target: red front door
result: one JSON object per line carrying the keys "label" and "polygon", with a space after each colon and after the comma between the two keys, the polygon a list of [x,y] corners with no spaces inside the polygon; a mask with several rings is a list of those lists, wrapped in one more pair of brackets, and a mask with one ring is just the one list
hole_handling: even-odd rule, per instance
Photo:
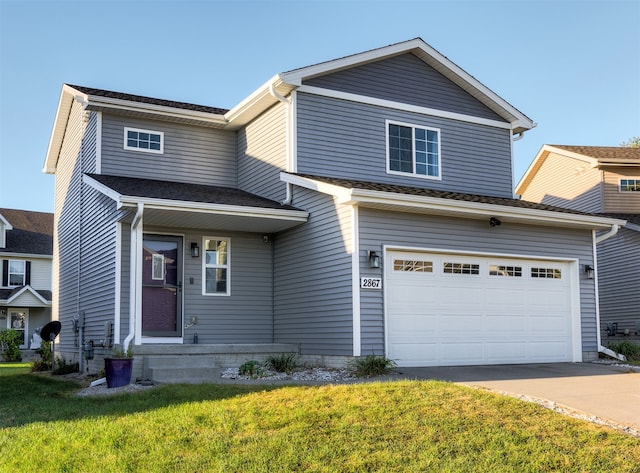
{"label": "red front door", "polygon": [[182,238],[173,236],[157,235],[145,235],[143,242],[142,313],[142,335],[157,337],[177,337],[182,335],[181,327],[182,287],[181,279],[182,275]]}

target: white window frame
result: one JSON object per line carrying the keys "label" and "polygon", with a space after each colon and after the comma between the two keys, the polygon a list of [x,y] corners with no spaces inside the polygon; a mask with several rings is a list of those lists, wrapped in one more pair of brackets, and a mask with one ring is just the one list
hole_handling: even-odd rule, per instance
{"label": "white window frame", "polygon": [[[202,240],[202,296],[231,296],[231,239],[228,237],[205,236]],[[227,255],[226,264],[221,264],[215,263],[207,264],[206,259],[206,249],[207,247],[206,243],[211,240],[222,241],[226,241],[227,245]],[[207,269],[226,269],[226,292],[220,292],[210,293],[206,291],[207,285],[206,273]]]}
{"label": "white window frame", "polygon": [[[28,349],[30,345],[29,332],[29,308],[8,308],[6,315],[6,328],[21,331],[23,331],[24,335],[24,343],[19,346],[20,349]],[[15,314],[23,314],[24,327],[18,329],[13,327],[12,322],[12,316]],[[5,328],[0,326],[0,329]]]}
{"label": "white window frame", "polygon": [[[26,261],[22,260],[9,260],[8,269],[8,276],[7,283],[8,287],[18,287],[26,285],[26,271],[27,273],[26,265],[27,267]],[[22,263],[23,267],[23,272],[12,272],[11,267],[13,263]],[[22,284],[12,284],[11,280],[13,275],[19,275],[22,274]]]}
{"label": "white window frame", "polygon": [[[640,192],[640,178],[632,177],[627,177],[625,178],[620,178],[619,181],[618,191],[622,193],[635,193]],[[636,181],[636,184],[635,184],[638,188],[638,190],[624,190],[622,186],[622,181]]]}
{"label": "white window frame", "polygon": [[[157,154],[164,154],[164,132],[136,128],[130,127],[124,127],[123,145],[125,150],[137,151],[142,152]],[[135,146],[130,146],[128,143],[128,135],[129,131],[139,133],[146,133],[152,135],[158,135],[160,138],[160,149],[156,150],[147,148],[143,148]]]}
{"label": "white window frame", "polygon": [[[438,128],[391,120],[385,120],[386,154],[386,170],[387,174],[392,174],[397,175],[408,176],[425,179],[436,180],[442,180],[441,139],[441,129]],[[394,125],[411,128],[412,132],[412,162],[413,168],[412,172],[407,172],[392,170],[390,164],[389,128],[390,125]],[[415,129],[421,129],[427,131],[437,132],[438,136],[437,145],[437,162],[438,174],[434,176],[419,174],[416,171],[416,157],[415,134]]]}

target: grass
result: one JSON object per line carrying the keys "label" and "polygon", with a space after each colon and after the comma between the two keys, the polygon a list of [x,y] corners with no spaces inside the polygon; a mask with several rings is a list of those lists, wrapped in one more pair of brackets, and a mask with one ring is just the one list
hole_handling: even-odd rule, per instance
{"label": "grass", "polygon": [[637,471],[640,460],[640,440],[606,428],[556,414],[537,405],[449,383],[407,381],[307,387],[277,387],[230,385],[172,385],[141,392],[106,397],[80,398],[72,395],[79,385],[28,372],[28,368],[0,365],[0,471],[103,472],[291,472],[431,471],[444,472],[562,472]]}

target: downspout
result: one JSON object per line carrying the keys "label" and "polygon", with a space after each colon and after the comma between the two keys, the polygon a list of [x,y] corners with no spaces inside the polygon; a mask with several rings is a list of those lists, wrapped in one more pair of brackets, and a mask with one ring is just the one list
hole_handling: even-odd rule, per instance
{"label": "downspout", "polygon": [[598,275],[597,266],[597,250],[596,248],[597,244],[615,236],[618,232],[620,225],[614,224],[609,232],[599,236],[596,236],[596,231],[592,229],[593,249],[593,255],[595,279],[595,293],[596,315],[596,324],[597,330],[596,330],[598,350],[599,353],[603,353],[610,357],[615,358],[621,361],[626,361],[626,357],[606,347],[601,344],[600,314],[599,297]]}
{"label": "downspout", "polygon": [[130,276],[129,327],[129,332],[122,345],[123,349],[127,350],[135,335],[135,325],[137,304],[138,278],[137,278],[139,262],[139,256],[137,252],[138,246],[138,227],[142,219],[144,208],[144,203],[138,203],[136,213],[132,221],[131,226],[130,257]]}
{"label": "downspout", "polygon": [[[291,101],[277,92],[272,82],[269,87],[269,93],[275,98],[284,104],[285,104],[287,112],[288,114],[288,108],[291,103]],[[281,205],[289,205],[292,201],[292,183],[286,183],[286,195],[285,200],[281,201]],[[290,158],[291,157],[287,156],[287,163],[290,163]],[[287,144],[289,141],[289,137],[287,137]],[[288,127],[289,120],[286,120]],[[289,135],[289,129],[288,132]]]}

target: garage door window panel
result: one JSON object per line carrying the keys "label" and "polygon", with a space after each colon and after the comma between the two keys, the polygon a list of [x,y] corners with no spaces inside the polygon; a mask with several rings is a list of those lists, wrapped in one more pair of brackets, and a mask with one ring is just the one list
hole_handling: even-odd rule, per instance
{"label": "garage door window panel", "polygon": [[522,277],[522,266],[492,265],[489,265],[489,275],[492,276],[515,277]]}
{"label": "garage door window panel", "polygon": [[429,261],[414,260],[394,259],[394,271],[407,272],[425,272],[429,273],[433,272],[433,262]]}
{"label": "garage door window panel", "polygon": [[561,269],[557,268],[551,268],[531,267],[531,277],[541,279],[562,279],[562,273]]}
{"label": "garage door window panel", "polygon": [[462,263],[455,263],[445,262],[443,266],[443,272],[446,274],[455,274],[476,275],[480,274],[480,264]]}

